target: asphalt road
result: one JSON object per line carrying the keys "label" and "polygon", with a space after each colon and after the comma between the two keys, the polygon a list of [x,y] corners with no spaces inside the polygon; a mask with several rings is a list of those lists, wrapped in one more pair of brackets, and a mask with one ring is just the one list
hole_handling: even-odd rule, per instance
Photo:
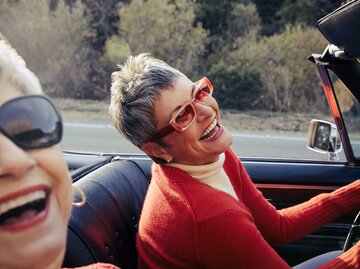
{"label": "asphalt road", "polygon": [[[239,156],[246,157],[260,157],[277,158],[300,159],[306,159],[327,160],[327,155],[314,152],[306,148],[306,133],[274,133],[270,131],[269,132],[253,133],[233,133],[233,143],[232,147]],[[92,152],[117,153],[143,153],[116,132],[117,131],[110,125],[99,124],[65,123],[63,140],[61,144],[64,150],[70,150]],[[340,160],[346,160],[342,152],[339,154]]]}

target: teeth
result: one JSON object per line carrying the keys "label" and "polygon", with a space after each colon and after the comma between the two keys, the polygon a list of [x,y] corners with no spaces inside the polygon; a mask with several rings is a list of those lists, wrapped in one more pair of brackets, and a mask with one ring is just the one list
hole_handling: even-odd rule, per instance
{"label": "teeth", "polygon": [[211,124],[204,132],[202,135],[202,137],[206,136],[208,134],[215,128],[217,124],[217,120],[215,118],[214,120]]}
{"label": "teeth", "polygon": [[1,204],[0,205],[0,215],[5,213],[12,209],[16,208],[17,207],[22,206],[26,204],[36,200],[43,199],[46,197],[46,194],[44,190],[39,190],[34,192],[33,192],[6,202]]}

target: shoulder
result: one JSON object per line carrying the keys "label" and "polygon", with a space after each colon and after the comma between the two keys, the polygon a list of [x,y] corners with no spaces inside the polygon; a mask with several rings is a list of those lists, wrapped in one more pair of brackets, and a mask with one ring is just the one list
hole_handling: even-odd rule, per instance
{"label": "shoulder", "polygon": [[236,154],[230,147],[225,153],[225,157],[224,168],[226,170],[228,169],[235,170],[241,173],[242,168],[243,170],[243,165],[240,159]]}

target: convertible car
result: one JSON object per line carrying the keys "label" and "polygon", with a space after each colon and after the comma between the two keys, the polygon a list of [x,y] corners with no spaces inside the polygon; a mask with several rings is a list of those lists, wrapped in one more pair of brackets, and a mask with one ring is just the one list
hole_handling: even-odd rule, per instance
{"label": "convertible car", "polygon": [[[311,120],[307,141],[303,146],[329,156],[325,161],[258,158],[241,158],[253,181],[271,203],[279,209],[303,202],[320,193],[329,192],[360,178],[360,140],[358,135],[360,128],[360,39],[358,34],[360,30],[360,1],[351,1],[318,21],[318,28],[330,44],[322,52],[309,55],[308,64],[314,64],[314,71],[318,72],[333,118],[333,122],[317,119]],[[138,223],[144,199],[151,176],[151,160],[144,154],[84,154],[66,151],[64,153],[75,185],[86,193],[87,201],[82,208],[74,208],[68,228],[68,245],[64,266],[71,267],[97,262],[109,262],[126,269],[136,268],[137,254],[135,244]],[[275,250],[291,265],[294,265],[313,256],[329,251],[348,248],[359,239],[359,218],[356,211],[339,218],[304,238]],[[338,97],[347,94],[353,100],[345,106]],[[346,155],[343,161],[338,159],[339,153]]]}

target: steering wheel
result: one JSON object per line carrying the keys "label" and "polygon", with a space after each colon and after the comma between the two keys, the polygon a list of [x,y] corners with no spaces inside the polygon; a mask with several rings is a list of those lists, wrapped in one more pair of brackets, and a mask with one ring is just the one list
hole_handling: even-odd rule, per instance
{"label": "steering wheel", "polygon": [[344,252],[348,250],[353,244],[356,238],[360,233],[360,211],[359,211],[350,229],[345,242],[343,250]]}

